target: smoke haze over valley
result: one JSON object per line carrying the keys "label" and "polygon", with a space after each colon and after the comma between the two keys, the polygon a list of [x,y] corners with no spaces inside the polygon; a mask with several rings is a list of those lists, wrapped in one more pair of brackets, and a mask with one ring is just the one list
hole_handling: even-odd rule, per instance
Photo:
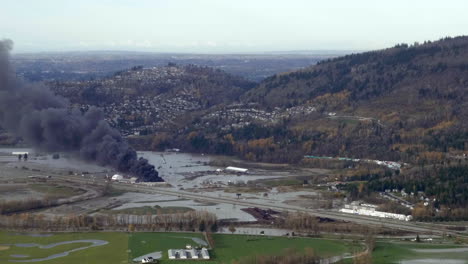
{"label": "smoke haze over valley", "polygon": [[119,171],[132,174],[139,177],[141,181],[161,181],[153,165],[148,164],[147,160],[138,157],[134,149],[123,139],[118,131],[110,127],[104,119],[101,111],[95,108],[90,109],[84,112],[70,106],[66,98],[54,95],[48,88],[41,85],[24,82],[17,78],[11,65],[9,53],[13,45],[11,40],[3,40],[0,44],[0,126],[24,138],[25,141],[40,150],[51,152],[70,152],[85,160],[104,165],[108,165]]}

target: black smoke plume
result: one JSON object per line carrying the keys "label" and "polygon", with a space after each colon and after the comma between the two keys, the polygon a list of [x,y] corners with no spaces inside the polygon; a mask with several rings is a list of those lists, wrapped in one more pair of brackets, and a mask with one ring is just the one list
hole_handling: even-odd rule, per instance
{"label": "black smoke plume", "polygon": [[0,44],[0,126],[20,136],[35,148],[50,152],[70,152],[75,154],[83,160],[95,162],[101,165],[109,165],[121,172],[128,173],[138,177],[140,181],[162,181],[153,165],[150,165],[146,159],[138,158],[136,152],[122,137],[118,131],[110,127],[104,119],[103,113],[98,108],[92,108],[84,113],[77,109],[73,109],[65,98],[53,94],[47,87],[37,84],[28,83],[16,77],[15,73],[10,63],[10,52],[13,43],[9,40],[2,40]]}

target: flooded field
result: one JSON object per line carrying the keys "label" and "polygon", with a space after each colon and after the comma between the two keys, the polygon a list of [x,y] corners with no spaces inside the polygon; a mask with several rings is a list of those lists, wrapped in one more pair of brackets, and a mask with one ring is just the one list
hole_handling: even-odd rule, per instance
{"label": "flooded field", "polygon": [[[260,166],[250,167],[247,173],[232,173],[224,171],[225,167],[215,166],[210,164],[217,164],[218,159],[222,158],[225,163],[230,163],[230,158],[206,155],[166,152],[156,152],[140,151],[138,155],[148,159],[157,169],[164,180],[170,184],[170,189],[190,191],[208,195],[212,197],[237,198],[247,200],[252,199],[265,204],[279,204],[286,203],[292,205],[304,207],[317,207],[317,201],[321,199],[320,194],[310,189],[306,190],[296,189],[289,190],[272,187],[255,188],[252,182],[305,177],[327,173],[327,170],[273,169],[266,169]],[[103,197],[48,209],[41,212],[50,215],[65,215],[71,213],[99,212],[99,208],[111,208],[116,211],[141,207],[152,208],[186,208],[214,213],[220,219],[227,219],[235,221],[256,221],[254,217],[248,213],[243,211],[241,207],[223,203],[215,204],[163,195],[132,192],[127,192],[122,195],[110,198]],[[16,179],[30,177],[34,177],[36,171],[43,174],[49,172],[62,175],[68,175],[81,176],[92,181],[98,180],[102,181],[116,172],[110,168],[88,163],[77,159],[67,154],[59,154],[58,159],[49,154],[36,153],[31,149],[0,148],[0,166],[7,169],[0,171],[0,179]],[[0,195],[0,199],[15,199],[34,196],[34,192],[17,185],[14,189],[8,187],[8,190]],[[28,161],[20,160],[11,153],[16,151],[30,153]]]}
{"label": "flooded field", "polygon": [[46,196],[42,193],[38,192],[28,188],[28,185],[24,184],[11,184],[7,185],[0,185],[0,200],[9,201],[26,199],[38,197],[41,198]]}
{"label": "flooded field", "polygon": [[217,173],[217,170],[221,170],[225,167],[215,167],[208,164],[219,157],[214,156],[183,153],[157,152],[137,152],[141,156],[148,159],[151,164],[155,165],[165,181],[175,186],[186,188],[200,187],[210,185],[219,185],[224,186],[230,183],[234,184],[239,182],[245,183],[251,181],[262,179],[275,179],[295,175],[287,171],[277,171],[256,169],[250,170],[247,174],[225,173]]}
{"label": "flooded field", "polygon": [[431,264],[431,263],[444,264],[468,264],[468,247],[461,245],[453,244],[453,241],[447,240],[442,242],[424,243],[420,243],[416,242],[412,243],[395,241],[389,242],[377,242],[376,248],[373,252],[373,263],[418,264],[426,263]]}
{"label": "flooded field", "polygon": [[403,260],[398,263],[399,264],[443,264],[464,264],[468,263],[468,262],[464,260],[448,259],[438,259],[434,258],[432,259],[425,259],[407,260]]}
{"label": "flooded field", "polygon": [[249,214],[241,210],[242,207],[230,205],[231,204],[219,204],[205,203],[198,201],[182,199],[175,196],[161,195],[147,194],[128,192],[118,198],[129,202],[123,202],[121,206],[113,208],[113,210],[119,210],[131,208],[136,208],[145,206],[176,207],[188,207],[198,211],[205,211],[213,213],[217,216],[218,219],[228,219],[242,221],[255,221],[255,218]]}

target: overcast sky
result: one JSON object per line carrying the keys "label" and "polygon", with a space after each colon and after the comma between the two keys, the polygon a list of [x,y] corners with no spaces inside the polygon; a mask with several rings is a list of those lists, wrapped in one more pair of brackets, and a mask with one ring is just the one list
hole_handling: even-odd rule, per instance
{"label": "overcast sky", "polygon": [[0,7],[0,38],[11,38],[15,43],[15,52],[87,50],[131,50],[165,52],[197,52],[210,53],[312,50],[364,50],[384,48],[401,42],[412,43],[416,41],[434,40],[447,36],[468,35],[468,1],[464,0],[273,0],[3,0]]}

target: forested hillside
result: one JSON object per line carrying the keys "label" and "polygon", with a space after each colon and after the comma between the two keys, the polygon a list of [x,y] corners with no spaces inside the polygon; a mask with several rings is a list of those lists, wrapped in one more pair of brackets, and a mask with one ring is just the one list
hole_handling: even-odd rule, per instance
{"label": "forested hillside", "polygon": [[317,108],[317,112],[323,114],[308,117],[288,123],[288,131],[293,131],[300,135],[296,139],[303,143],[310,141],[313,146],[309,151],[314,154],[359,157],[379,157],[388,159],[413,161],[416,156],[426,158],[436,158],[449,151],[461,151],[468,150],[468,112],[467,108],[468,80],[468,37],[459,37],[409,46],[402,44],[389,49],[350,55],[325,61],[303,70],[273,76],[265,80],[257,87],[247,92],[241,99],[250,102],[257,102],[266,108],[280,107],[285,108],[301,105],[310,105]]}

